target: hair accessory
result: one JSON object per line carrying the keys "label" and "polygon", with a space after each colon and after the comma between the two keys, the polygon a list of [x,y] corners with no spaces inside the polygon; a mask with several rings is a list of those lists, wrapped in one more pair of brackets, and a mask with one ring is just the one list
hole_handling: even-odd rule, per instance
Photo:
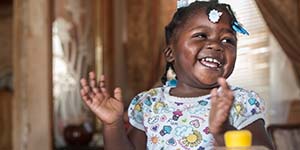
{"label": "hair accessory", "polygon": [[210,11],[208,15],[209,16],[209,20],[213,23],[217,23],[219,21],[222,14],[222,12],[217,11],[219,10],[214,9],[210,10]]}
{"label": "hair accessory", "polygon": [[175,87],[177,83],[176,74],[174,70],[173,71],[172,67],[168,67],[167,74],[166,73],[167,80],[165,85],[167,86],[174,87]]}
{"label": "hair accessory", "polygon": [[176,78],[176,74],[174,70],[173,71],[172,67],[168,67],[167,74],[166,73],[167,80],[177,79]]}
{"label": "hair accessory", "polygon": [[190,4],[198,0],[177,0],[177,9],[181,8],[182,7],[186,7]]}
{"label": "hair accessory", "polygon": [[234,21],[232,25],[232,29],[235,30],[235,31],[245,35],[249,35],[249,34],[245,28],[243,28],[241,24],[236,21]]}

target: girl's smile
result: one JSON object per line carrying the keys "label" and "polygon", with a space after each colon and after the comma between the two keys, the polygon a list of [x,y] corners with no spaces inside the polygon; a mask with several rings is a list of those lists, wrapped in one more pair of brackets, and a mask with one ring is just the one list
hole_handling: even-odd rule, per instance
{"label": "girl's smile", "polygon": [[211,55],[201,56],[198,58],[197,58],[199,63],[205,67],[207,67],[207,68],[212,70],[219,71],[221,70],[224,64],[224,60],[222,56],[218,55],[210,54]]}
{"label": "girl's smile", "polygon": [[199,90],[204,89],[211,89],[218,86],[217,81],[219,77],[227,78],[232,72],[234,67],[236,56],[236,45],[237,43],[236,34],[231,27],[232,17],[224,11],[218,23],[213,23],[209,20],[205,9],[200,9],[189,19],[184,26],[178,28],[176,32],[176,37],[172,41],[170,45],[172,52],[172,61],[174,65],[178,81],[177,86],[178,90],[182,88],[194,89],[200,93]]}
{"label": "girl's smile", "polygon": [[201,58],[197,60],[203,65],[209,68],[217,70],[221,67],[222,67],[222,65],[221,61],[218,60],[218,58],[208,57],[204,57],[206,58]]}

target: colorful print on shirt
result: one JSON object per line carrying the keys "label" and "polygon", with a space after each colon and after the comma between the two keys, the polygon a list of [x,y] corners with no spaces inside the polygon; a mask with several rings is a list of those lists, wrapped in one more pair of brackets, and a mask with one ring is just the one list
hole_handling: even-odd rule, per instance
{"label": "colorful print on shirt", "polygon": [[[168,93],[172,87],[160,87],[138,94],[132,101],[128,109],[129,121],[134,127],[144,131],[147,137],[147,149],[151,150],[162,149],[172,149],[176,150],[187,149],[192,150],[213,149],[214,138],[209,132],[208,123],[210,107],[210,95],[200,96],[202,97],[183,98],[172,96]],[[264,104],[261,98],[259,98],[257,94],[251,91],[236,87],[231,87],[231,89],[234,93],[234,103],[230,112],[229,120],[232,125],[238,129],[241,129],[258,119],[263,118],[264,112],[265,111]]]}

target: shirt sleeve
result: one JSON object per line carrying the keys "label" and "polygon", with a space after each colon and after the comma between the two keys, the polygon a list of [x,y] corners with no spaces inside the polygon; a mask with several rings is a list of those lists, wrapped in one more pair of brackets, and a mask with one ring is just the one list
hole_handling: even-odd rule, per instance
{"label": "shirt sleeve", "polygon": [[240,90],[234,91],[235,100],[230,113],[230,120],[231,124],[239,130],[247,126],[255,121],[259,119],[263,119],[264,121],[265,113],[265,104],[263,99],[258,96],[258,94],[252,91],[248,91],[241,89]]}
{"label": "shirt sleeve", "polygon": [[128,112],[129,122],[132,126],[143,131],[145,131],[144,122],[143,102],[146,96],[145,92],[143,92],[134,97],[131,102],[128,108]]}

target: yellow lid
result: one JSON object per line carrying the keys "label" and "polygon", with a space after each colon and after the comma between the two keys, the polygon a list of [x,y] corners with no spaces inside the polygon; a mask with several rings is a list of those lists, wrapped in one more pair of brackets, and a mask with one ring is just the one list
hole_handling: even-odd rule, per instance
{"label": "yellow lid", "polygon": [[226,147],[248,147],[252,145],[252,135],[250,131],[248,130],[231,130],[233,131],[229,131],[225,132],[224,136],[225,144]]}

